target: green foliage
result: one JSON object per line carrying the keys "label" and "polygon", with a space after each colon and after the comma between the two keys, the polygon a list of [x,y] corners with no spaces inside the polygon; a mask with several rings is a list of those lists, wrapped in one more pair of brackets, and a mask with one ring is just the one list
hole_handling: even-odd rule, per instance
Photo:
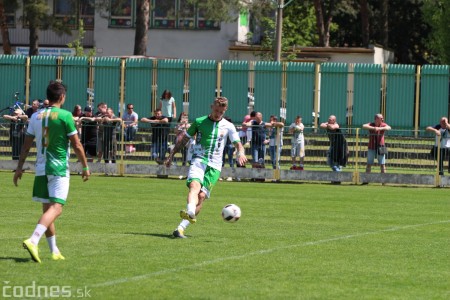
{"label": "green foliage", "polygon": [[286,41],[286,46],[313,46],[318,44],[318,36],[316,32],[315,8],[311,5],[307,5],[304,3],[293,2],[285,8],[283,14],[283,37]]}
{"label": "green foliage", "polygon": [[65,34],[71,35],[70,28],[60,20],[54,19],[53,15],[49,14],[50,8],[46,0],[23,0],[23,8],[24,14],[21,18],[22,22],[29,24],[34,27],[44,30],[51,29],[58,34],[67,33]]}
{"label": "green foliage", "polygon": [[427,59],[435,63],[450,64],[450,51],[449,53],[450,45],[450,0],[428,0],[424,2],[423,10],[425,19],[431,26],[433,30],[429,39],[430,52],[427,53]]}
{"label": "green foliage", "polygon": [[67,44],[68,47],[75,50],[75,56],[79,57],[83,57],[85,56],[90,57],[95,56],[96,52],[96,50],[94,49],[90,49],[86,55],[83,45],[83,40],[86,32],[84,29],[84,23],[82,19],[80,19],[79,22],[78,34],[77,38],[73,41]]}
{"label": "green foliage", "polygon": [[[0,242],[0,271],[3,275],[3,285],[25,287],[35,283],[36,287],[54,287],[69,286],[72,291],[90,289],[90,299],[181,299],[181,287],[189,287],[189,292],[183,292],[182,298],[192,299],[448,299],[448,268],[450,261],[448,254],[448,238],[450,234],[448,190],[444,189],[316,184],[268,184],[241,182],[219,182],[213,191],[211,199],[206,202],[196,224],[187,227],[188,240],[172,239],[170,235],[180,221],[178,211],[185,207],[187,190],[184,181],[168,179],[103,177],[93,176],[84,184],[79,176],[72,176],[68,202],[56,224],[58,246],[65,257],[66,261],[51,261],[45,237],[40,242],[41,266],[32,262],[20,243],[31,234],[41,213],[41,205],[31,201],[33,175],[25,173],[18,187],[12,186],[12,172],[0,172],[3,194],[12,196],[2,198]],[[235,224],[224,223],[220,217],[221,208],[227,203],[235,203],[242,208],[242,218]]]}

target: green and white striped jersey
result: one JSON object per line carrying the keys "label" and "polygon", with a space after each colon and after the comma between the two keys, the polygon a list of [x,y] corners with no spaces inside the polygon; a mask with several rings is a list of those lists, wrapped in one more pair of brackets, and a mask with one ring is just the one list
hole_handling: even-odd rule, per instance
{"label": "green and white striped jersey", "polygon": [[44,110],[42,122],[43,130],[42,139],[43,137],[42,146],[46,160],[46,164],[45,169],[46,175],[67,176],[69,166],[70,148],[70,142],[69,137],[78,133],[77,132],[72,115],[69,111],[55,107],[49,107]]}
{"label": "green and white striped jersey", "polygon": [[232,123],[222,118],[220,121],[213,121],[208,116],[204,116],[196,119],[192,124],[187,131],[187,135],[193,139],[195,135],[195,145],[193,145],[193,159],[200,159],[205,164],[220,171],[222,167],[222,161],[223,151],[226,143],[226,139],[229,138],[232,143],[240,142],[239,136],[235,127]]}

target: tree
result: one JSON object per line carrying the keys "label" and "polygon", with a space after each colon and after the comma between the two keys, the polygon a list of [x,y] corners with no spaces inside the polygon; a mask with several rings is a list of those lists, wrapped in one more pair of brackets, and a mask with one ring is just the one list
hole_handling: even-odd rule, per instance
{"label": "tree", "polygon": [[79,21],[78,35],[76,39],[72,42],[68,43],[67,46],[75,51],[75,56],[79,57],[83,57],[85,56],[91,57],[95,55],[96,51],[95,49],[90,49],[86,56],[84,48],[82,43],[85,35],[84,24],[83,20],[81,18]]}
{"label": "tree", "polygon": [[0,0],[0,27],[3,44],[3,53],[6,54],[12,54],[11,44],[10,43],[8,26],[7,25],[5,12],[8,11],[14,11],[17,9],[18,5],[17,0],[8,0],[5,4],[4,0]]}
{"label": "tree", "polygon": [[429,0],[425,2],[423,9],[425,19],[433,29],[428,42],[431,51],[426,54],[427,59],[437,63],[450,64],[450,25],[450,0]]}
{"label": "tree", "polygon": [[46,30],[50,28],[55,32],[59,34],[65,33],[71,35],[71,32],[69,28],[59,20],[53,18],[53,16],[48,14],[50,9],[48,5],[46,0],[23,0],[23,7],[24,15],[22,18],[23,23],[27,25],[29,30],[29,56],[38,55],[39,42],[39,38],[40,30]]}
{"label": "tree", "polygon": [[367,0],[360,0],[360,10],[361,20],[362,44],[364,47],[368,47],[370,42],[370,26],[369,13],[369,9]]}
{"label": "tree", "polygon": [[325,47],[329,47],[330,37],[330,30],[334,12],[335,8],[335,0],[327,0],[329,1],[321,0],[314,0],[314,5],[316,13],[316,19],[319,38],[319,46]]}
{"label": "tree", "polygon": [[135,35],[134,51],[133,55],[146,55],[147,45],[148,38],[147,38],[149,19],[150,5],[149,0],[138,0],[137,3],[136,26]]}

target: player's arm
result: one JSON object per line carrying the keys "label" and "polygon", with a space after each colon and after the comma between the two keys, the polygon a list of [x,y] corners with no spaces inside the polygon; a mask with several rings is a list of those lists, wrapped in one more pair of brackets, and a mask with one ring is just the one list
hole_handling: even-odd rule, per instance
{"label": "player's arm", "polygon": [[17,185],[18,187],[18,180],[22,179],[23,170],[23,166],[29,153],[31,147],[34,140],[34,136],[30,135],[26,135],[23,143],[21,152],[16,169],[14,174],[13,181],[16,187]]}
{"label": "player's arm", "polygon": [[167,167],[170,167],[174,156],[177,152],[179,152],[182,147],[189,141],[190,137],[186,132],[183,131],[178,134],[176,138],[176,142],[173,148],[164,163]]}
{"label": "player's arm", "polygon": [[84,149],[79,139],[77,134],[72,134],[74,135],[69,136],[69,138],[75,153],[78,159],[81,163],[83,167],[82,170],[82,177],[83,181],[87,181],[89,179],[90,173],[87,162]]}
{"label": "player's arm", "polygon": [[234,141],[233,143],[237,150],[236,153],[236,158],[239,163],[240,166],[244,166],[247,161],[247,159],[245,155],[245,150],[241,142],[239,141]]}

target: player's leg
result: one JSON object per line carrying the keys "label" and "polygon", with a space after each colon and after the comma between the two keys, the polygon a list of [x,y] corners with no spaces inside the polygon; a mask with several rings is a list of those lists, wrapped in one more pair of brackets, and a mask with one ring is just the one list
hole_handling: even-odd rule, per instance
{"label": "player's leg", "polygon": [[[47,176],[48,182],[47,186],[48,188],[49,199],[50,203],[46,204],[44,207],[44,212],[37,224],[35,231],[30,239],[32,243],[37,245],[41,237],[45,233],[50,229],[49,234],[54,236],[55,231],[54,224],[55,220],[61,215],[64,205],[66,201],[69,189],[69,183],[70,177],[52,176]],[[52,257],[56,255],[58,259],[64,259],[60,253],[58,248],[52,250]],[[56,245],[56,239],[53,246],[53,241],[51,247]],[[46,234],[47,238],[49,236]]]}
{"label": "player's leg", "polygon": [[[35,176],[32,195],[32,199],[35,201],[40,202],[44,205],[49,203],[49,195],[47,185],[48,181],[46,176]],[[45,227],[41,226],[38,224],[35,229],[31,237],[23,242],[23,246],[30,254],[33,260],[40,263],[41,261],[39,257],[38,243],[41,235],[45,233]]]}
{"label": "player's leg", "polygon": [[[54,260],[64,260],[64,258],[61,253],[56,243],[56,229],[55,224],[53,221],[48,227],[46,232],[45,233],[48,245],[51,253]],[[44,213],[50,208],[50,204],[44,202],[43,207],[43,213]]]}

